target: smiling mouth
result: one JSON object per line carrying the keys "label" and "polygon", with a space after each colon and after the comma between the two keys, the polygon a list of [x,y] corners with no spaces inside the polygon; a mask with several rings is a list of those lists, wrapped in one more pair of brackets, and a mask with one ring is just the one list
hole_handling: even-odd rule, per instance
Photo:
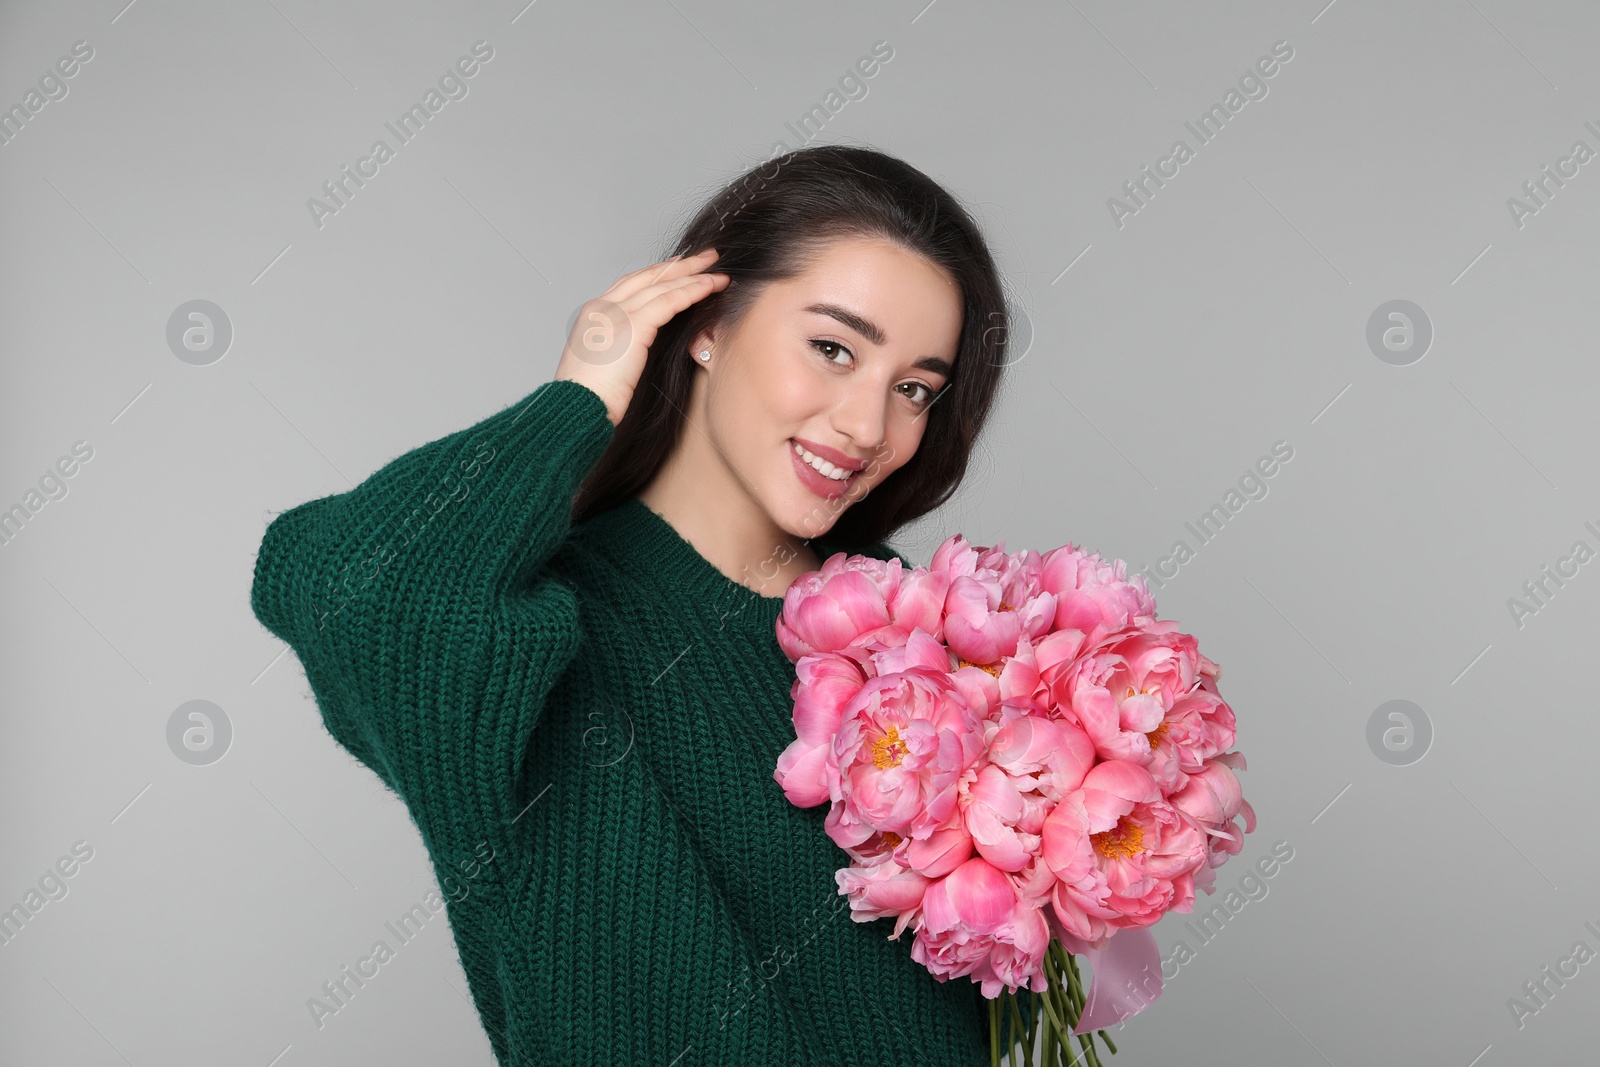
{"label": "smiling mouth", "polygon": [[789,446],[791,460],[798,477],[810,492],[827,499],[834,499],[841,496],[858,481],[862,471],[845,471],[824,461],[825,469],[834,472],[831,477],[805,457],[811,454],[791,439]]}
{"label": "smiling mouth", "polygon": [[843,484],[860,471],[840,467],[812,453],[797,442],[790,440],[791,449],[801,461],[824,477]]}

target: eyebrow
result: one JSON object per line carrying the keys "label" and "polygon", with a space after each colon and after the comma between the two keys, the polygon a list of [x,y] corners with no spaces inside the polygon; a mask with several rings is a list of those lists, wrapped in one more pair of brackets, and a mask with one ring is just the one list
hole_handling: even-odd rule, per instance
{"label": "eyebrow", "polygon": [[[830,317],[866,338],[879,347],[887,342],[887,336],[884,330],[874,322],[840,305],[826,302],[809,304],[801,310]],[[913,367],[934,372],[948,378],[952,377],[953,367],[947,360],[933,356],[924,356],[915,361]]]}

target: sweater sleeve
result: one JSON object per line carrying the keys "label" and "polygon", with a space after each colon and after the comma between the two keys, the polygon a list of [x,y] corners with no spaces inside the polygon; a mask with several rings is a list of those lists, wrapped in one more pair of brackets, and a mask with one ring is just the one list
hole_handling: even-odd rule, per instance
{"label": "sweater sleeve", "polygon": [[508,843],[512,822],[526,803],[520,788],[522,759],[546,697],[578,649],[577,603],[573,591],[545,566],[567,536],[575,491],[609,443],[614,430],[601,397],[577,382],[554,379],[496,415],[398,456],[348,492],[313,499],[282,512],[266,528],[257,557],[251,592],[251,609],[266,628],[291,646],[301,660],[328,733],[400,795],[431,848],[447,852]]}

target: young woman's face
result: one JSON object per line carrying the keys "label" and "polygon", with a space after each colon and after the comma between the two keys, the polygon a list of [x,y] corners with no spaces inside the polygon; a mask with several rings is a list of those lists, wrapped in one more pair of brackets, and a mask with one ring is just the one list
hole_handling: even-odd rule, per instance
{"label": "young woman's face", "polygon": [[[920,444],[931,402],[953,371],[962,325],[962,297],[952,277],[927,260],[883,239],[855,238],[832,241],[802,275],[767,285],[731,333],[697,339],[693,357],[705,376],[695,389],[705,391],[705,432],[732,476],[783,531],[807,539],[827,532],[843,511],[911,459]],[[834,465],[819,471],[796,450],[796,443]],[[858,469],[842,482],[828,475]],[[705,348],[713,353],[708,364],[698,358]]]}

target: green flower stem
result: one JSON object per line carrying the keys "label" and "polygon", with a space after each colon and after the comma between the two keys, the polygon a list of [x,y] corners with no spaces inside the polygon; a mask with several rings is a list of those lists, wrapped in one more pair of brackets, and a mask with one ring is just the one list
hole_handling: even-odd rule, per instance
{"label": "green flower stem", "polygon": [[989,1022],[991,1057],[991,1067],[1000,1067],[999,1037],[1000,1021],[998,999],[990,999],[989,1004]]}
{"label": "green flower stem", "polygon": [[[1045,1032],[1038,1042],[1038,1067],[1051,1067],[1050,1055],[1051,1038],[1055,1033],[1049,1027],[1045,1027]],[[1042,1014],[1042,1007],[1038,998],[1038,994],[1030,990],[1027,994],[1027,1003],[1029,1003],[1029,1010],[1036,1025]]]}
{"label": "green flower stem", "polygon": [[[1087,994],[1074,954],[1052,939],[1041,963],[1047,986],[1041,993],[1024,986],[1013,992],[1004,990],[988,1003],[991,1067],[1000,1067],[1001,1023],[1004,1017],[1007,1031],[1005,1049],[1015,1067],[1020,1044],[1023,1067],[1033,1067],[1033,1047],[1037,1035],[1040,1042],[1039,1067],[1104,1067],[1093,1039],[1096,1035],[1104,1041],[1110,1054],[1119,1050],[1105,1028],[1082,1034],[1072,1033],[1086,1008]],[[1025,988],[1029,997],[1026,1019],[1020,1002]],[[1081,1053],[1081,1060],[1072,1040],[1075,1036]]]}
{"label": "green flower stem", "polygon": [[1009,1010],[1010,1006],[1007,993],[1002,992],[1000,996],[1001,1011],[1005,1018],[1007,1038],[1006,1042],[1007,1054],[1013,1067],[1017,1061],[1016,1050],[1018,1034],[1014,1017]]}
{"label": "green flower stem", "polygon": [[[1067,965],[1075,1002],[1075,1022],[1081,1019],[1086,1005],[1087,997],[1081,975],[1077,970],[1075,958],[1069,953],[1065,953]],[[1085,1059],[1090,1067],[1102,1067],[1091,1034],[1076,1034]]]}
{"label": "green flower stem", "polygon": [[1012,1018],[1017,1029],[1021,1034],[1024,1067],[1032,1067],[1032,1043],[1031,1038],[1032,1028],[1024,1023],[1018,1004],[1018,997],[1014,994],[1006,994]]}
{"label": "green flower stem", "polygon": [[1061,1021],[1067,1018],[1068,999],[1062,984],[1062,973],[1056,965],[1052,953],[1046,952],[1043,962],[1044,969],[1047,979],[1047,990],[1045,994],[1050,1012],[1049,1016],[1054,1025],[1048,1031],[1054,1043],[1058,1043],[1061,1051],[1057,1054],[1057,1062],[1064,1053],[1068,1063],[1075,1066],[1078,1061],[1072,1050],[1068,1032],[1072,1024],[1068,1022],[1063,1026]]}
{"label": "green flower stem", "polygon": [[[1052,1027],[1047,1026],[1042,1029],[1041,1050],[1041,1067],[1057,1067],[1059,1060],[1058,1044],[1056,1038],[1056,1030]],[[1034,1014],[1036,1019],[1042,1017],[1042,1008],[1043,998],[1047,997],[1049,992],[1042,994],[1033,992]]]}
{"label": "green flower stem", "polygon": [[1071,1018],[1073,1027],[1081,1017],[1084,1001],[1080,978],[1070,953],[1057,943],[1058,963],[1066,973],[1066,988],[1071,1004]]}
{"label": "green flower stem", "polygon": [[1073,1031],[1080,1013],[1079,1004],[1072,996],[1070,972],[1056,964],[1061,980],[1059,991],[1060,1015],[1065,1020],[1064,1029],[1067,1035],[1063,1040],[1073,1058],[1073,1063],[1077,1062],[1076,1052],[1072,1048]]}
{"label": "green flower stem", "polygon": [[[1073,1002],[1073,1026],[1076,1026],[1086,1006],[1087,995],[1074,956],[1056,942],[1052,947],[1057,949],[1058,960],[1066,973],[1068,990]],[[1075,1035],[1084,1049],[1091,1067],[1103,1067],[1093,1043],[1093,1035],[1097,1034],[1105,1041],[1109,1051],[1114,1054],[1117,1050],[1114,1042],[1104,1029],[1097,1029],[1091,1034]]]}
{"label": "green flower stem", "polygon": [[1091,1034],[1079,1034],[1077,1036],[1081,1046],[1084,1050],[1085,1058],[1091,1067],[1102,1067]]}

